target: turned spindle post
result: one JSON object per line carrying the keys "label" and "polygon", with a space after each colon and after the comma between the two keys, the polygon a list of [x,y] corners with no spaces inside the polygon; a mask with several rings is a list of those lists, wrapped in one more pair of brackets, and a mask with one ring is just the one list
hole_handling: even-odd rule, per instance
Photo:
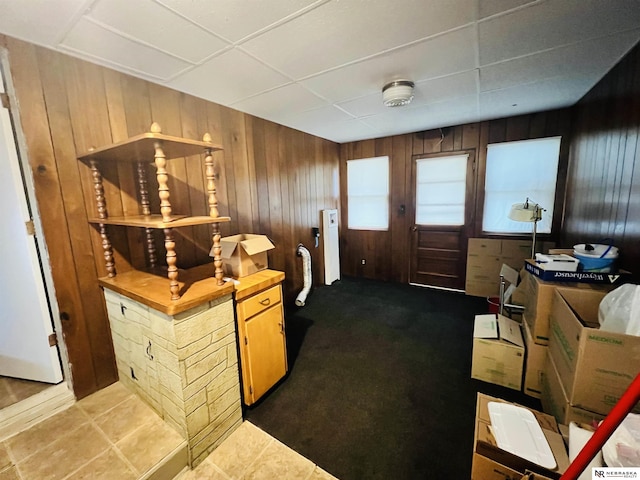
{"label": "turned spindle post", "polygon": [[[147,216],[151,215],[149,196],[147,185],[147,181],[145,164],[142,162],[137,162],[138,185],[139,189],[141,210],[143,215]],[[153,233],[153,229],[147,227],[145,230],[145,235],[148,258],[149,266],[152,268],[156,267],[157,263],[157,257]]]}
{"label": "turned spindle post", "polygon": [[[158,192],[160,200],[160,212],[162,216],[163,222],[170,222],[172,210],[171,205],[169,200],[170,196],[168,184],[168,174],[166,168],[166,163],[167,163],[162,146],[162,142],[156,141],[154,144],[155,153],[154,154],[154,160],[156,167],[156,175],[158,183]],[[161,129],[159,125],[154,122],[151,127],[151,133],[161,133]]]}
{"label": "turned spindle post", "polygon": [[176,257],[174,236],[171,228],[165,228],[164,231],[165,238],[166,260],[168,267],[167,276],[170,282],[171,301],[180,299],[178,277],[178,269],[176,265],[177,258]]}
{"label": "turned spindle post", "polygon": [[[216,196],[215,174],[212,150],[211,148],[205,148],[205,173],[207,181],[207,188],[209,212],[209,216],[213,218],[219,218],[218,203]],[[207,132],[203,137],[203,141],[210,143],[211,141],[211,137]]]}
{"label": "turned spindle post", "polygon": [[[205,173],[207,181],[207,188],[209,212],[210,217],[215,218],[219,218],[218,203],[216,196],[215,175],[212,148],[205,148]],[[221,246],[220,241],[221,237],[219,224],[216,223],[212,225],[213,256],[214,260],[216,284],[220,286],[224,284],[221,254]],[[205,133],[202,140],[210,144],[212,140],[210,134]]]}
{"label": "turned spindle post", "polygon": [[[108,216],[104,192],[104,188],[101,174],[98,168],[97,161],[91,160],[89,161],[91,171],[98,218],[107,220]],[[113,254],[113,249],[104,223],[99,223],[99,230],[108,278],[116,276],[115,264]]]}
{"label": "turned spindle post", "polygon": [[222,261],[221,252],[222,250],[220,241],[221,237],[219,224],[212,224],[213,230],[213,254],[215,270],[214,276],[215,276],[217,285],[220,286],[224,284],[223,275],[224,277],[224,272],[222,266]]}

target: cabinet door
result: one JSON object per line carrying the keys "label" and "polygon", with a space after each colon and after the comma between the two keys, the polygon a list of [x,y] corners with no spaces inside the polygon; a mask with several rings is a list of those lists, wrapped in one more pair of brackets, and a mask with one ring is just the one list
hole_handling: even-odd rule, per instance
{"label": "cabinet door", "polygon": [[281,303],[263,312],[246,322],[246,347],[249,371],[252,403],[258,399],[279,380],[285,375],[287,369],[283,311]]}

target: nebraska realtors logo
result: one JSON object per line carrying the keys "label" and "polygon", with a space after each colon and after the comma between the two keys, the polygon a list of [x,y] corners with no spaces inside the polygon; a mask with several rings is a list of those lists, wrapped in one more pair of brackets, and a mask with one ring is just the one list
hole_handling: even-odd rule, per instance
{"label": "nebraska realtors logo", "polygon": [[638,478],[638,468],[626,468],[607,468],[603,469],[597,468],[593,468],[592,473],[593,474],[592,478]]}

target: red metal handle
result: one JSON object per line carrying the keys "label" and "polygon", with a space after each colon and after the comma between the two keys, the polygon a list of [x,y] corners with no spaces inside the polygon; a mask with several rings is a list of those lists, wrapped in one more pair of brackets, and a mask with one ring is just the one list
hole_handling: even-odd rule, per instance
{"label": "red metal handle", "polygon": [[577,480],[580,475],[628,414],[640,399],[640,373],[633,381],[616,404],[581,450],[562,476],[559,480]]}

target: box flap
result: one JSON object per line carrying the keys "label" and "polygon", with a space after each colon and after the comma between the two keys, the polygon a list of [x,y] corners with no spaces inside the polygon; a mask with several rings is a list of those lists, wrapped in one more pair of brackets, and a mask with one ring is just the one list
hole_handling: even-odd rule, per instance
{"label": "box flap", "polygon": [[498,322],[499,332],[500,338],[511,343],[519,346],[524,348],[524,343],[519,323],[502,315],[498,315]]}
{"label": "box flap", "polygon": [[507,264],[503,264],[500,271],[500,275],[503,276],[506,281],[512,285],[517,285],[518,281],[518,272]]}
{"label": "box flap", "polygon": [[580,290],[570,289],[559,287],[557,290],[560,295],[579,320],[585,325],[599,327],[598,315],[598,311],[600,303],[607,293],[606,291]]}
{"label": "box flap", "polygon": [[260,235],[256,235],[246,239],[240,242],[241,246],[245,250],[247,254],[252,255],[275,248],[275,247],[269,240],[266,236]]}
{"label": "box flap", "polygon": [[[233,254],[238,244],[242,237],[242,235],[235,235],[233,236],[225,237],[220,239],[221,247],[221,257],[225,259],[229,259]],[[213,247],[209,255],[213,256]]]}
{"label": "box flap", "polygon": [[475,315],[474,329],[473,336],[477,338],[498,339],[499,337],[498,333],[497,314],[486,314],[482,315]]}

